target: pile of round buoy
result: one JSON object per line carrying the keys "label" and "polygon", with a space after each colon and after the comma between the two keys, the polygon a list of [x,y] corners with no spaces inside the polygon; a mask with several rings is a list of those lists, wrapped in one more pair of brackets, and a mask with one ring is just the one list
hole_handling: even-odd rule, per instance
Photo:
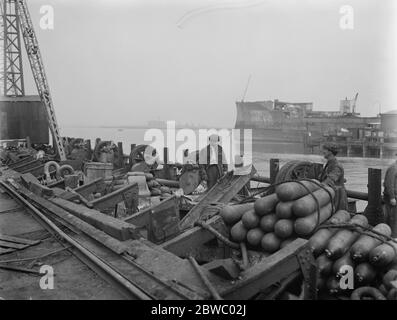
{"label": "pile of round buoy", "polygon": [[329,219],[309,240],[309,245],[317,261],[319,276],[317,285],[320,292],[338,297],[349,297],[354,300],[370,299],[381,300],[388,299],[393,300],[397,299],[397,288],[393,287],[392,281],[397,281],[397,242],[390,238],[391,232],[389,225],[381,223],[372,228],[368,224],[367,218],[363,215],[358,214],[352,217],[348,212],[340,210]]}
{"label": "pile of round buoy", "polygon": [[277,185],[274,193],[258,199],[254,203],[250,203],[241,205],[227,206],[223,208],[220,213],[226,225],[230,226],[230,235],[232,241],[239,242],[246,242],[249,246],[268,253],[273,253],[289,244],[298,237],[307,238],[315,231],[316,227],[330,217],[332,213],[332,201],[335,194],[333,189],[315,182],[305,180],[297,182],[287,182]]}

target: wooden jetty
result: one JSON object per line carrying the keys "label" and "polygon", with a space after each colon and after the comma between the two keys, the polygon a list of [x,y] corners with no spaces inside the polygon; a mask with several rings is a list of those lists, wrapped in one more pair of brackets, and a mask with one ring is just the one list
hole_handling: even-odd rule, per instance
{"label": "wooden jetty", "polygon": [[[137,210],[139,199],[139,187],[135,184],[126,184],[120,188],[107,190],[106,194],[91,200],[91,195],[115,186],[115,178],[132,167],[124,155],[117,160],[121,166],[113,172],[110,182],[100,178],[75,188],[66,187],[65,178],[46,186],[42,184],[43,174],[34,159],[22,159],[10,165],[1,168],[0,183],[2,202],[0,220],[2,241],[7,241],[7,237],[18,237],[22,242],[12,242],[8,247],[0,241],[0,276],[6,280],[6,289],[2,291],[3,298],[65,299],[84,298],[76,283],[87,285],[86,297],[94,299],[108,298],[145,299],[188,299],[197,300],[214,298],[214,291],[224,299],[275,299],[291,283],[300,278],[304,285],[303,295],[307,299],[316,299],[316,264],[305,239],[298,239],[271,255],[250,252],[251,258],[256,257],[244,268],[244,254],[238,249],[229,247],[222,239],[228,237],[228,231],[218,213],[220,205],[229,203],[243,191],[246,197],[265,189],[280,176],[279,160],[271,159],[269,178],[258,176],[254,166],[248,174],[235,176],[232,171],[221,178],[215,186],[186,209],[181,204],[182,199],[174,196],[165,199],[142,210]],[[84,275],[80,271],[69,281],[62,281],[63,293],[54,296],[46,295],[38,288],[33,286],[27,294],[18,292],[14,285],[19,277],[28,282],[38,280],[29,278],[33,274],[40,275],[37,265],[45,264],[53,265],[58,279],[65,279],[69,276],[62,265],[72,263],[74,268],[85,268]],[[368,201],[367,214],[375,221],[379,218],[382,201],[380,193],[380,170],[369,169],[369,194],[349,191],[349,197]],[[299,165],[289,166],[291,178],[319,170],[319,165],[313,164]],[[124,218],[117,217],[114,210],[121,202],[127,214]],[[167,164],[159,176],[163,177],[172,176],[173,164]],[[266,188],[252,189],[246,185],[251,181],[262,182]],[[162,179],[173,186],[177,181]],[[94,282],[86,283],[95,275],[99,275]],[[65,262],[56,262],[61,255]],[[200,264],[192,264],[192,259]],[[213,290],[208,289],[208,281]]]}

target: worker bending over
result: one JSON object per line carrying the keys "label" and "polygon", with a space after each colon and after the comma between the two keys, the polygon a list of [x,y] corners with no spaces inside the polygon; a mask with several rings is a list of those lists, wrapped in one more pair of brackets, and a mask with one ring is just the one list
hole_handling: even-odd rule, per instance
{"label": "worker bending over", "polygon": [[[396,206],[397,188],[397,159],[393,164],[389,166],[386,172],[384,180],[384,195],[385,207],[384,205],[385,212],[386,222],[390,227],[392,231],[392,237],[397,239],[397,210]],[[397,156],[397,153],[394,155]]]}
{"label": "worker bending over", "polygon": [[224,175],[224,173],[228,171],[228,166],[226,162],[226,158],[222,148],[220,144],[220,136],[214,134],[209,137],[209,144],[199,152],[199,160],[200,172],[202,181],[201,185],[206,189],[210,189],[217,183],[218,179]]}
{"label": "worker bending over", "polygon": [[347,195],[345,187],[344,169],[341,163],[337,160],[336,156],[338,152],[338,146],[333,143],[325,143],[322,149],[324,157],[327,161],[321,173],[319,181],[331,187],[335,190],[335,210],[347,210],[348,203],[347,199]]}

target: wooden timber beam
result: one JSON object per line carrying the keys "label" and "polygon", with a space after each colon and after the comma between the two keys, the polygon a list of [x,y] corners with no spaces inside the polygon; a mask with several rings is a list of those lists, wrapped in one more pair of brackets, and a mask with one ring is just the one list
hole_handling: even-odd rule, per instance
{"label": "wooden timber beam", "polygon": [[47,200],[37,195],[25,188],[21,186],[19,190],[22,195],[28,200],[49,212],[82,232],[105,246],[114,252],[120,254],[124,252],[129,251],[127,245],[110,236],[101,230],[96,228],[90,224],[73,215],[72,214]]}
{"label": "wooden timber beam", "polygon": [[253,165],[250,173],[245,175],[234,175],[233,172],[229,172],[221,178],[219,180],[216,185],[211,188],[199,201],[197,205],[191,209],[187,215],[181,220],[180,225],[182,230],[192,227],[197,220],[204,214],[206,210],[211,204],[218,203],[223,203],[225,204],[231,201],[234,196],[251,180],[252,176],[257,172]]}
{"label": "wooden timber beam", "polygon": [[297,271],[300,271],[300,265],[298,255],[304,250],[309,250],[307,244],[307,240],[298,238],[298,239],[246,270],[240,274],[240,280],[238,280],[233,283],[226,283],[223,287],[217,286],[218,291],[224,299],[231,300],[240,300],[249,299],[253,297],[257,294],[264,291],[272,285],[286,278],[291,274]]}
{"label": "wooden timber beam", "polygon": [[137,210],[138,202],[138,195],[139,191],[138,184],[134,183],[135,184],[127,184],[121,188],[117,190],[105,195],[90,202],[93,207],[98,210],[105,210],[110,208],[114,208],[117,203],[124,201],[125,206],[128,213],[132,213]]}
{"label": "wooden timber beam", "polygon": [[9,168],[13,169],[26,164],[30,162],[35,160],[33,156],[29,156],[27,157],[26,157],[16,162],[9,164],[8,165]]}
{"label": "wooden timber beam", "polygon": [[139,238],[140,236],[139,230],[133,225],[100,212],[96,210],[90,209],[81,205],[76,204],[72,202],[58,198],[51,198],[50,201],[54,204],[62,208],[72,214],[76,216],[86,222],[103,231],[113,237],[121,241],[124,241],[133,238]]}
{"label": "wooden timber beam", "polygon": [[24,172],[29,171],[29,170],[34,168],[44,163],[39,159],[35,160],[31,160],[31,161],[26,163],[22,163],[22,164],[18,166],[14,166],[12,169],[19,172]]}
{"label": "wooden timber beam", "polygon": [[75,191],[84,197],[88,199],[89,195],[93,193],[99,192],[100,193],[105,190],[105,188],[106,186],[103,178],[98,178],[79,187],[73,190]]}
{"label": "wooden timber beam", "polygon": [[[207,230],[200,227],[193,227],[172,239],[162,244],[160,247],[181,257],[187,257],[200,246],[214,239],[215,237],[212,233]],[[222,234],[226,235],[227,233],[226,228],[221,217],[217,215],[206,221],[206,223]]]}
{"label": "wooden timber beam", "polygon": [[21,170],[20,173],[27,173],[29,172],[33,174],[34,176],[39,177],[44,175],[44,164],[41,164],[35,167],[24,170]]}
{"label": "wooden timber beam", "polygon": [[157,204],[148,208],[142,210],[134,214],[123,219],[124,221],[132,224],[139,227],[146,227],[149,225],[150,221],[150,216],[151,214],[155,215],[157,213],[167,209],[171,206],[175,208],[179,212],[178,208],[178,204],[176,202],[176,198],[175,196],[164,200]]}

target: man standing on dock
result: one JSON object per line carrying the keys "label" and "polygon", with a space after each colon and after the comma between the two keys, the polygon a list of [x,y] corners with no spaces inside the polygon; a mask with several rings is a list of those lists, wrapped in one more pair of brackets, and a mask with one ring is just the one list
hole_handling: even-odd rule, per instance
{"label": "man standing on dock", "polygon": [[202,185],[208,190],[212,188],[217,182],[219,178],[223,176],[224,173],[228,171],[228,166],[226,162],[226,158],[222,148],[220,145],[220,135],[214,134],[209,137],[209,144],[199,152],[199,161],[200,169],[202,180]]}
{"label": "man standing on dock", "polygon": [[[386,223],[391,227],[392,233],[392,238],[397,238],[397,209],[396,205],[397,189],[397,159],[387,170],[385,175],[384,184],[384,197],[385,205]],[[394,155],[397,156],[397,153]]]}
{"label": "man standing on dock", "polygon": [[324,167],[320,176],[320,182],[328,185],[335,189],[335,210],[346,210],[348,202],[347,199],[347,195],[345,187],[344,169],[341,163],[337,160],[336,156],[338,152],[338,146],[333,143],[327,143],[323,145],[323,155],[327,162]]}

